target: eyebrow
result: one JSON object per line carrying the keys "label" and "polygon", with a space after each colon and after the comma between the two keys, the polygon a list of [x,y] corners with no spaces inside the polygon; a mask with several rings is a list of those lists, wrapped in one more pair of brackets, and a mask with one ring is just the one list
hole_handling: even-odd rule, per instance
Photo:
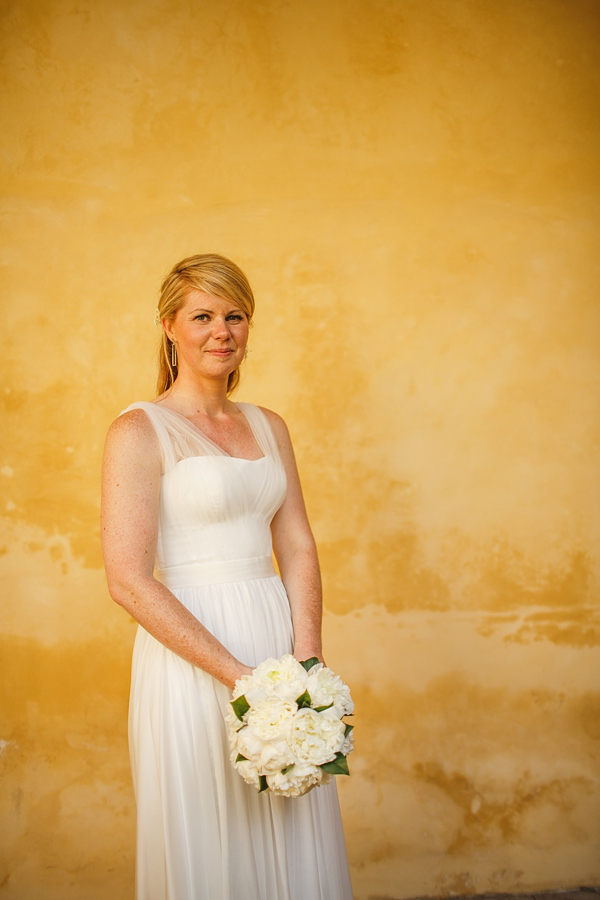
{"label": "eyebrow", "polygon": [[[211,314],[214,313],[214,309],[206,308],[196,308],[192,310],[191,309],[189,314],[194,314],[199,312],[203,312]],[[239,307],[232,307],[226,312],[226,316],[227,315],[233,312],[237,312],[244,313],[244,311]]]}

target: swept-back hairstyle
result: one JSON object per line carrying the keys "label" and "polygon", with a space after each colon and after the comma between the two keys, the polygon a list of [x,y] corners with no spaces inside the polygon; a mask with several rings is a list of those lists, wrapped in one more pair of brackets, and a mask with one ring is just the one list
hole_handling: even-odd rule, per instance
{"label": "swept-back hairstyle", "polygon": [[[254,296],[247,278],[238,266],[228,259],[217,254],[203,254],[189,257],[175,265],[162,284],[158,306],[158,321],[165,319],[172,321],[177,312],[184,303],[187,292],[192,288],[202,290],[216,297],[230,301],[243,310],[251,321],[255,306]],[[162,328],[161,345],[159,351],[159,369],[157,385],[158,395],[162,394],[173,385],[177,377],[177,364],[173,365],[171,359],[171,342]],[[240,381],[239,366],[228,377],[227,394],[231,393]]]}

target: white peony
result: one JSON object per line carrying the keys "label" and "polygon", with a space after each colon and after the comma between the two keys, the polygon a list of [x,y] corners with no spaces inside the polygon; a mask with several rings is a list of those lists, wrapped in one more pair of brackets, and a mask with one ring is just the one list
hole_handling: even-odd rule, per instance
{"label": "white peony", "polygon": [[260,756],[259,767],[260,772],[267,775],[277,773],[291,765],[295,762],[294,758],[291,754],[287,741],[278,741],[280,742],[269,743],[264,746]]}
{"label": "white peony", "polygon": [[235,684],[233,694],[234,700],[244,694],[248,703],[251,706],[255,704],[261,700],[266,699],[267,695],[265,691],[258,687],[252,674],[247,674],[238,679]]}
{"label": "white peony", "polygon": [[264,741],[256,737],[249,728],[244,728],[237,735],[231,754],[231,759],[234,764],[239,753],[256,766],[261,775],[278,771],[295,762],[294,758],[289,751],[289,745],[286,740],[272,741]]}
{"label": "white peony", "polygon": [[[338,752],[339,752],[346,756],[354,750],[354,730],[351,726],[347,737],[345,733],[347,727],[347,723],[342,723],[344,726],[344,738],[341,746]],[[333,707],[324,711],[320,714],[323,717],[329,717],[339,721],[335,707]]]}
{"label": "white peony", "polygon": [[339,752],[340,752],[346,757],[353,751],[354,747],[354,732],[352,729],[346,737],[345,737]]}
{"label": "white peony", "polygon": [[259,702],[251,707],[245,718],[248,728],[255,737],[263,741],[274,741],[286,739],[298,708],[296,703],[292,701],[275,697],[270,697]]}
{"label": "white peony", "polygon": [[252,673],[241,676],[235,683],[235,687],[233,692],[234,698],[246,693],[246,690],[250,689],[253,685],[254,681]]}
{"label": "white peony", "polygon": [[231,704],[228,704],[225,714],[225,718],[229,734],[232,735],[240,728],[242,727],[243,723],[237,716],[232,707]]}
{"label": "white peony", "polygon": [[259,773],[255,765],[250,761],[245,760],[237,763],[235,767],[244,780],[248,783],[256,787],[257,789],[260,788]]}
{"label": "white peony", "polygon": [[311,706],[315,708],[332,705],[339,718],[352,713],[354,708],[349,689],[339,676],[327,667],[320,665],[313,667],[308,675],[306,686],[311,699]]}
{"label": "white peony", "polygon": [[300,797],[316,786],[329,783],[332,777],[316,766],[308,765],[295,765],[287,773],[280,772],[267,776],[267,783],[270,789],[274,794],[291,797]]}
{"label": "white peony", "polygon": [[250,728],[246,727],[239,730],[235,735],[232,747],[231,755],[235,762],[235,757],[239,753],[248,759],[257,763],[260,758],[264,745],[264,741],[256,737]]}
{"label": "white peony", "polygon": [[337,752],[339,752],[344,740],[345,724],[335,716],[329,716],[309,708],[303,708],[297,712],[290,730],[289,741],[291,751],[299,762],[319,766],[334,759]]}
{"label": "white peony", "polygon": [[[279,659],[270,658],[258,665],[252,673],[253,690],[262,691],[268,697],[276,696],[280,699],[294,701],[305,692],[307,680],[307,673],[303,666],[290,654],[286,654]],[[256,702],[246,693],[246,697],[251,706]]]}

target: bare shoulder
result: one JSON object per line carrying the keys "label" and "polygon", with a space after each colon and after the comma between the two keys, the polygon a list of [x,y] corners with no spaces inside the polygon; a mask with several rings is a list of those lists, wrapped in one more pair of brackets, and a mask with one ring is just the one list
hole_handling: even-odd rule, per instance
{"label": "bare shoulder", "polygon": [[109,427],[106,440],[106,448],[108,452],[139,454],[149,454],[158,458],[159,452],[159,444],[156,432],[148,416],[143,409],[133,409],[116,418]]}
{"label": "bare shoulder", "polygon": [[146,412],[142,408],[137,408],[124,413],[116,418],[109,427],[108,434],[122,440],[143,440],[155,436],[155,430]]}
{"label": "bare shoulder", "polygon": [[263,407],[259,407],[267,418],[277,441],[280,447],[283,446],[289,445],[291,442],[289,431],[284,419],[278,414],[271,410]]}

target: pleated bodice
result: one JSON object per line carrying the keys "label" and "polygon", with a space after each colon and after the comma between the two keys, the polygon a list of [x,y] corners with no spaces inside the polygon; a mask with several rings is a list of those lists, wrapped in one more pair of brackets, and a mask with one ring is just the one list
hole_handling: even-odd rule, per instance
{"label": "pleated bodice", "polygon": [[214,564],[245,560],[270,559],[272,551],[270,524],[285,495],[286,480],[277,445],[265,415],[258,407],[247,403],[237,403],[248,423],[264,456],[254,460],[232,457],[211,441],[181,414],[155,403],[139,402],[131,405],[127,410],[142,408],[152,421],[159,440],[163,467],[160,500],[156,569],[168,579],[169,570],[175,567],[207,564],[207,573]]}

